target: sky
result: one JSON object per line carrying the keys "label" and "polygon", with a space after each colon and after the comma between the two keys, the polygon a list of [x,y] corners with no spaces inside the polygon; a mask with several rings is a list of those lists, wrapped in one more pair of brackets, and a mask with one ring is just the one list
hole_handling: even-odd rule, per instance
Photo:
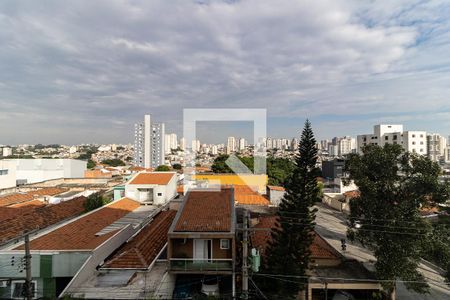
{"label": "sky", "polygon": [[[181,134],[183,108],[266,108],[268,117],[268,135],[276,137],[298,137],[306,118],[310,119],[317,138],[370,133],[375,123],[402,123],[408,128],[450,135],[450,0],[418,0],[254,0],[230,1],[150,0],[42,1],[1,0],[0,5],[0,144],[66,143],[132,143],[134,123],[141,121],[145,113],[151,114],[154,120],[166,123],[166,131]],[[205,141],[224,140],[229,133],[211,129],[204,132]]]}

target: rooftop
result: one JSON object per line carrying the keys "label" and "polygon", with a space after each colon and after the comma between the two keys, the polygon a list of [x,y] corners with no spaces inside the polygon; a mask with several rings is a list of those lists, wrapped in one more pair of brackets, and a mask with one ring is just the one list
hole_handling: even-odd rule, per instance
{"label": "rooftop", "polygon": [[59,194],[67,191],[67,189],[57,188],[51,187],[53,188],[45,188],[24,193],[17,193],[11,194],[1,197],[0,198],[0,206],[7,206],[28,201],[44,196],[51,196]]}
{"label": "rooftop", "polygon": [[37,229],[42,229],[72,217],[77,216],[84,212],[84,203],[86,199],[85,197],[78,197],[71,200],[52,205],[38,206],[10,207],[0,207],[0,234],[0,243],[5,242],[20,235],[25,231],[29,231]]}
{"label": "rooftop", "polygon": [[281,191],[285,191],[285,188],[281,186],[276,186],[268,185],[267,187],[271,190]]}
{"label": "rooftop", "polygon": [[107,260],[103,267],[108,268],[147,269],[167,243],[167,234],[177,211],[171,210],[160,212],[149,225],[145,227],[134,237],[127,243],[121,246],[112,257]]}
{"label": "rooftop", "polygon": [[234,185],[235,199],[236,204],[247,205],[257,205],[268,206],[270,203],[270,201],[259,193],[255,191],[250,187],[246,185]]}
{"label": "rooftop", "polygon": [[[95,235],[101,230],[117,220],[123,217],[140,206],[139,202],[126,198],[121,199],[79,218],[40,237],[31,241],[30,246],[32,250],[93,250],[116,233],[118,230],[111,231],[102,235]],[[70,200],[60,204],[69,202],[74,200]],[[23,249],[23,246],[16,248]]]}
{"label": "rooftop", "polygon": [[129,183],[130,184],[149,184],[164,185],[168,184],[173,177],[173,176],[177,176],[175,172],[140,172],[142,173],[138,173]]}
{"label": "rooftop", "polygon": [[178,213],[176,224],[174,228],[174,232],[230,232],[232,229],[233,215],[234,211],[233,204],[233,190],[229,188],[223,188],[219,191],[200,191],[190,190],[187,195],[181,208]]}
{"label": "rooftop", "polygon": [[[336,259],[340,258],[340,254],[319,235],[315,233],[314,239],[312,244],[310,248],[311,254],[311,258],[316,259]],[[263,255],[272,238],[271,235],[271,230],[265,231],[256,231],[252,234],[251,238],[252,246],[260,250],[262,255]],[[259,223],[254,226],[254,228],[264,228],[271,229],[277,227],[277,216],[272,215],[270,216],[263,216],[259,218]]]}

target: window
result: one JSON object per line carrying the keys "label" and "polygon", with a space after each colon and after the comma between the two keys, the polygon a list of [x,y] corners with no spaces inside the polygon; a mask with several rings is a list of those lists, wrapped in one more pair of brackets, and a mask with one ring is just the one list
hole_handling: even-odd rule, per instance
{"label": "window", "polygon": [[389,138],[388,136],[385,136],[385,137],[386,142]]}
{"label": "window", "polygon": [[393,140],[397,140],[397,135],[394,135],[393,138]]}
{"label": "window", "polygon": [[412,134],[412,137],[415,138],[415,134]]}
{"label": "window", "polygon": [[0,175],[7,175],[8,174],[8,170],[6,169],[1,170],[0,168]]}
{"label": "window", "polygon": [[413,141],[412,144],[413,145],[417,144]]}
{"label": "window", "polygon": [[157,196],[162,196],[162,193],[157,193]]}
{"label": "window", "polygon": [[230,240],[228,239],[221,239],[220,242],[220,249],[229,249],[230,247]]}

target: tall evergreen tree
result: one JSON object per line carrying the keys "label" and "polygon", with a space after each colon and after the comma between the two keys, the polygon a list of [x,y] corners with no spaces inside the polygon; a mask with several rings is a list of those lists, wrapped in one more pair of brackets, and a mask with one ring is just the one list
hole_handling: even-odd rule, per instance
{"label": "tall evergreen tree", "polygon": [[316,145],[316,141],[309,121],[307,119],[302,133],[299,150],[296,155],[294,169],[287,181],[285,186],[286,192],[279,206],[278,215],[278,226],[272,232],[272,241],[269,246],[266,268],[266,271],[272,274],[281,274],[299,276],[299,279],[286,281],[274,280],[270,284],[276,291],[277,296],[284,299],[296,297],[300,291],[305,289],[306,277],[310,256],[310,247],[314,238],[314,231],[316,209],[312,206],[318,201],[320,201],[320,188],[317,181],[320,171],[316,166],[318,151]]}
{"label": "tall evergreen tree", "polygon": [[375,264],[377,278],[382,279],[385,289],[389,291],[391,299],[395,299],[395,281],[399,279],[407,281],[407,287],[418,292],[426,292],[428,287],[422,274],[417,271],[418,264],[420,259],[420,243],[430,232],[430,226],[420,216],[419,211],[420,205],[442,202],[448,199],[448,186],[438,181],[441,171],[439,166],[425,157],[405,152],[400,145],[391,145],[387,144],[383,147],[372,145],[366,146],[361,154],[351,154],[345,168],[349,175],[348,180],[353,180],[360,190],[360,196],[350,202],[351,211],[350,218],[353,224],[357,219],[362,227],[356,229],[351,226],[347,234],[351,240],[357,240],[373,251],[377,260]]}

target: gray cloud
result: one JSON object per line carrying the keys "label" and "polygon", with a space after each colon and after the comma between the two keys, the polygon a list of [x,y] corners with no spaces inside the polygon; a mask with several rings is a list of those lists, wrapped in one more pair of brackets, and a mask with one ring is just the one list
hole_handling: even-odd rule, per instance
{"label": "gray cloud", "polygon": [[268,133],[288,135],[295,135],[307,115],[316,124],[319,136],[356,133],[369,130],[373,121],[383,121],[395,114],[406,116],[405,124],[414,124],[428,130],[450,130],[436,123],[433,114],[449,112],[449,47],[450,23],[447,19],[450,7],[445,1],[410,1],[402,0],[380,1],[324,0],[316,1],[260,0],[228,1],[108,1],[2,1],[0,5],[0,122],[0,143],[62,142],[60,143],[131,141],[132,124],[146,113],[152,113],[157,120],[166,122],[168,129],[181,132],[182,109],[197,107],[266,107],[271,118],[279,120]]}

